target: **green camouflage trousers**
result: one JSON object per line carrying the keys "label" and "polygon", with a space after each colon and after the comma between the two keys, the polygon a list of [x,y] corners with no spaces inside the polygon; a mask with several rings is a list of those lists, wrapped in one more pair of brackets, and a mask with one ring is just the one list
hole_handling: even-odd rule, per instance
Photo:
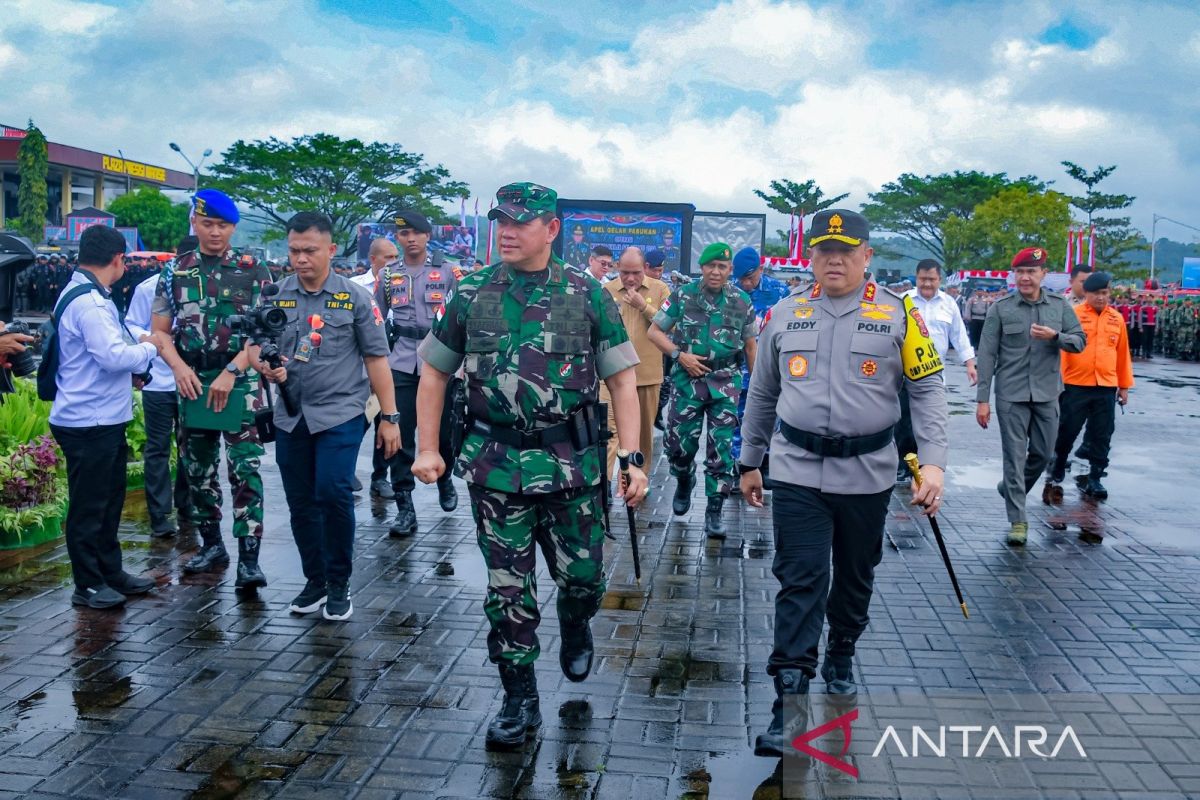
{"label": "green camouflage trousers", "polygon": [[536,631],[540,621],[536,581],[535,543],[541,548],[548,570],[558,589],[557,608],[560,624],[585,622],[596,614],[605,590],[603,567],[603,511],[599,487],[586,487],[542,494],[516,494],[485,488],[475,483],[468,484],[480,547],[489,575],[484,609],[491,627],[488,637],[489,659],[494,663],[532,664],[541,652]]}
{"label": "green camouflage trousers", "polygon": [[671,400],[664,443],[672,476],[677,478],[692,475],[704,420],[708,420],[705,487],[705,496],[729,495],[735,478],[736,464],[732,454],[733,433],[738,423],[737,406],[741,376],[730,377],[727,370],[720,373],[723,377],[706,377],[694,380],[678,365],[673,378],[674,391]]}
{"label": "green camouflage trousers", "polygon": [[241,430],[234,432],[194,429],[183,429],[181,437],[180,464],[186,475],[192,508],[191,518],[197,526],[222,520],[222,493],[218,477],[221,439],[224,438],[227,473],[233,508],[233,535],[238,538],[251,534],[261,539],[263,531],[263,487],[260,472],[260,461],[265,452],[254,423],[254,411],[259,406],[258,382],[254,380],[247,395]]}

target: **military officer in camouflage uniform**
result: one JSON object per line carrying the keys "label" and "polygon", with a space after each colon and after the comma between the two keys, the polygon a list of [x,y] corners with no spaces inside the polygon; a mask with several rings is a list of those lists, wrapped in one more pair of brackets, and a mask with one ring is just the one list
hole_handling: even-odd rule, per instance
{"label": "military officer in camouflage uniform", "polygon": [[565,246],[563,256],[566,263],[583,269],[587,268],[591,254],[591,245],[584,241],[585,232],[582,225],[577,224],[572,227],[572,240]]}
{"label": "military officer in camouflage uniform", "polygon": [[199,241],[199,250],[179,255],[173,265],[165,266],[154,298],[152,328],[172,336],[174,346],[164,349],[163,357],[174,373],[178,390],[184,401],[199,398],[214,412],[221,412],[231,397],[244,403],[240,430],[231,433],[193,427],[184,430],[179,466],[186,471],[192,508],[191,517],[203,541],[200,551],[183,566],[186,573],[217,571],[230,562],[220,533],[221,493],[217,472],[223,435],[233,509],[233,534],[238,543],[237,589],[255,589],[268,584],[257,562],[263,527],[263,490],[259,468],[264,451],[253,419],[261,401],[259,376],[249,374],[250,367],[260,367],[257,347],[249,344],[244,334],[234,334],[227,321],[230,315],[244,314],[258,304],[262,288],[272,281],[268,269],[260,263],[235,259],[229,245],[240,216],[234,202],[222,192],[206,189],[195,194],[191,222]]}
{"label": "military officer in camouflage uniform", "polygon": [[[389,536],[402,537],[415,534],[418,524],[411,496],[415,482],[410,468],[415,457],[416,396],[422,364],[417,355],[417,346],[430,331],[434,318],[457,283],[462,269],[443,263],[441,251],[431,254],[428,248],[432,227],[427,218],[415,211],[403,210],[396,217],[397,241],[402,251],[401,257],[380,270],[375,300],[385,317],[389,339],[393,343],[388,359],[393,381],[400,421],[402,448],[390,459],[376,458],[371,482],[385,478],[390,467],[397,514],[389,530]],[[444,512],[452,512],[457,506],[457,495],[450,473],[438,479],[439,504]],[[450,459],[450,434],[448,420],[444,414],[439,446],[443,459]]]}
{"label": "military officer in camouflage uniform", "polygon": [[[604,380],[613,398],[619,447],[635,452],[639,442],[639,409],[634,368],[638,360],[611,295],[585,272],[552,256],[552,245],[562,225],[555,215],[557,196],[553,190],[530,182],[502,186],[490,217],[498,221],[500,262],[464,277],[417,353],[425,362],[417,397],[419,453],[411,471],[427,484],[442,476],[445,466],[436,446],[447,382],[460,365],[465,367],[470,421],[456,470],[467,482],[489,580],[484,609],[491,626],[488,638],[489,658],[498,665],[505,694],[503,707],[486,732],[489,747],[518,747],[541,721],[534,668],[539,653],[535,547],[541,545],[558,592],[557,610],[561,628],[560,667],[570,681],[582,681],[590,672],[593,650],[589,621],[598,609],[605,587],[602,562],[604,535],[603,445],[599,438],[598,381]],[[618,494],[632,507],[649,491],[644,473],[632,465],[629,482]]]}
{"label": "military officer in camouflage uniform", "polygon": [[940,505],[947,452],[947,411],[941,359],[913,300],[876,283],[867,271],[872,256],[867,219],[853,211],[833,209],[814,214],[809,251],[816,282],[806,290],[789,295],[771,309],[763,329],[743,420],[742,493],[752,506],[763,507],[761,463],[770,444],[775,553],[772,571],[781,584],[775,600],[774,647],[766,667],[777,689],[770,727],[756,739],[755,755],[777,757],[792,751],[791,742],[807,728],[807,698],[826,617],[830,627],[822,674],[830,699],[856,697],[852,663],[857,638],[866,630],[875,568],[881,560],[883,536],[897,458],[893,432],[900,417],[900,386],[907,387],[924,482],[911,501],[933,515]]}
{"label": "military officer in camouflage uniform", "polygon": [[708,499],[705,517],[705,533],[712,538],[724,538],[725,530],[721,517],[722,506],[731,491],[736,472],[732,449],[733,434],[738,422],[737,405],[741,387],[741,366],[751,367],[755,356],[758,327],[750,297],[730,283],[732,251],[726,243],[709,244],[700,256],[701,280],[674,290],[655,317],[649,332],[650,340],[676,363],[672,370],[673,390],[664,445],[677,485],[672,509],[678,517],[687,513],[694,484],[695,459],[705,418],[708,423],[705,493]]}

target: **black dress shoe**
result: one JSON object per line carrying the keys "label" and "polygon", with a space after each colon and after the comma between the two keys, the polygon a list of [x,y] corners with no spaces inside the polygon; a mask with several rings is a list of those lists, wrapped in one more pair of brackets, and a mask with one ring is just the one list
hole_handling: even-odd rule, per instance
{"label": "black dress shoe", "polygon": [[438,486],[439,504],[442,510],[448,513],[453,511],[457,508],[458,500],[458,495],[455,487],[451,479],[446,478],[438,481]]}
{"label": "black dress shoe", "polygon": [[156,586],[156,582],[150,578],[134,576],[128,573],[122,572],[118,578],[108,580],[109,586],[124,595],[129,596],[146,594]]}
{"label": "black dress shoe", "polygon": [[580,682],[586,679],[590,673],[594,656],[594,645],[589,623],[585,622],[581,624],[563,626],[559,657],[563,674],[572,682]]}
{"label": "black dress shoe", "polygon": [[85,606],[95,609],[106,609],[120,607],[125,603],[126,599],[123,594],[108,586],[102,585],[97,587],[77,588],[71,599],[72,604],[78,606]]}

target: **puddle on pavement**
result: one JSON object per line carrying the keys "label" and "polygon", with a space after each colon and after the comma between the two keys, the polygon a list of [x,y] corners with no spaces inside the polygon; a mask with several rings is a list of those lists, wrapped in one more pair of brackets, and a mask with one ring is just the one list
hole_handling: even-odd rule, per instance
{"label": "puddle on pavement", "polygon": [[[712,753],[703,766],[696,767],[678,778],[677,786],[683,792],[678,796],[688,800],[738,798],[752,798],[756,800],[783,800],[781,763],[779,759],[756,757],[748,744],[744,752]],[[789,793],[785,797],[802,797],[806,795]]]}
{"label": "puddle on pavement", "polygon": [[0,734],[14,731],[24,734],[55,730],[72,730],[77,719],[76,706],[71,692],[63,687],[54,684],[20,699],[12,706],[0,712]]}
{"label": "puddle on pavement", "polygon": [[434,568],[434,575],[441,577],[451,577],[460,582],[481,590],[487,587],[488,581],[488,572],[481,553],[473,550],[466,553],[453,552],[437,562]]}
{"label": "puddle on pavement", "polygon": [[648,591],[638,590],[621,590],[609,589],[601,600],[601,609],[613,610],[640,611],[646,606]]}
{"label": "puddle on pavement", "polygon": [[221,800],[237,797],[244,792],[251,791],[256,784],[265,781],[282,781],[288,777],[293,768],[283,765],[255,763],[239,756],[234,756],[220,765],[189,797],[193,800]]}

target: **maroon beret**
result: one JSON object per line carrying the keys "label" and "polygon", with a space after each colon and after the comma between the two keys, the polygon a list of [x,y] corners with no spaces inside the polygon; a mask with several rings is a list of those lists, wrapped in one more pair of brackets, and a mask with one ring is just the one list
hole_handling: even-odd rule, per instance
{"label": "maroon beret", "polygon": [[1018,252],[1014,257],[1012,261],[1011,266],[1015,268],[1022,266],[1045,266],[1046,263],[1047,253],[1045,249],[1040,247],[1028,247]]}

